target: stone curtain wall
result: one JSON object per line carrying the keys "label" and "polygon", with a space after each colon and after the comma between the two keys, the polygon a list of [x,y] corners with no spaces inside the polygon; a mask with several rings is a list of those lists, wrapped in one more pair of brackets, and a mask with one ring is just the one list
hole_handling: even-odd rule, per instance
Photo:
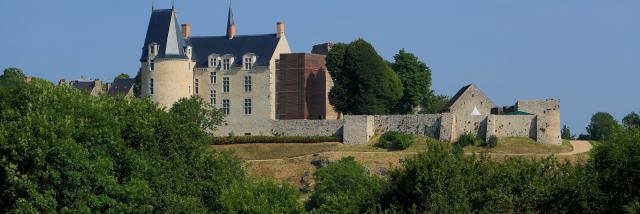
{"label": "stone curtain wall", "polygon": [[274,120],[272,130],[270,134],[280,136],[336,136],[340,137],[343,135],[342,131],[344,123],[344,120]]}
{"label": "stone curtain wall", "polygon": [[244,123],[231,123],[222,126],[214,133],[218,135],[226,135],[232,132],[239,136],[249,132],[253,135],[306,136],[342,136],[344,144],[366,144],[374,134],[382,134],[388,131],[396,131],[432,137],[444,141],[455,142],[463,133],[473,133],[483,140],[493,135],[500,137],[527,137],[532,138],[543,144],[561,144],[560,133],[560,113],[558,100],[543,100],[539,101],[518,101],[517,106],[520,111],[532,113],[537,115],[482,115],[478,116],[450,113],[418,115],[345,115],[343,120],[256,120]]}
{"label": "stone curtain wall", "polygon": [[369,139],[374,135],[374,117],[366,115],[344,115],[343,140],[343,144],[364,144],[368,143]]}
{"label": "stone curtain wall", "polygon": [[486,139],[493,135],[497,137],[527,137],[535,139],[536,137],[536,115],[489,115],[487,119],[487,130]]}
{"label": "stone curtain wall", "polygon": [[467,133],[475,134],[478,138],[483,139],[486,137],[487,123],[487,116],[483,115],[477,116],[472,116],[468,115],[463,117],[456,116],[455,129],[456,131],[452,141],[457,141],[460,135]]}
{"label": "stone curtain wall", "polygon": [[395,131],[418,135],[428,136],[435,138],[439,138],[440,132],[440,123],[442,115],[440,114],[421,114],[417,115],[378,115],[374,116],[374,130],[375,134],[382,134],[388,131]]}

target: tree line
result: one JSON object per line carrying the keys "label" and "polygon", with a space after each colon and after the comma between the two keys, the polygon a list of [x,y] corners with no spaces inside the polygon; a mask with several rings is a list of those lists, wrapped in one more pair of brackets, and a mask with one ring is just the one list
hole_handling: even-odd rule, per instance
{"label": "tree line", "polygon": [[582,134],[577,137],[573,134],[568,126],[564,125],[561,130],[562,139],[569,139],[592,140],[598,141],[605,140],[611,136],[616,129],[621,129],[632,130],[640,128],[640,112],[632,112],[628,114],[622,119],[622,123],[620,123],[610,114],[606,112],[598,112],[593,114],[590,120],[590,122],[586,129],[587,134]]}
{"label": "tree line", "polygon": [[105,96],[93,97],[67,85],[57,86],[44,80],[33,77],[29,83],[20,69],[7,69],[0,78],[0,213],[90,213],[94,212],[121,213],[296,213],[304,211],[302,205],[297,202],[299,191],[288,185],[267,180],[254,181],[247,178],[240,159],[228,153],[215,152],[208,148],[209,137],[204,129],[213,129],[222,122],[223,114],[197,97],[181,99],[169,109],[163,109],[149,99],[129,99]]}
{"label": "tree line", "polygon": [[334,84],[329,94],[329,101],[339,113],[359,115],[400,114],[423,113],[437,113],[445,106],[449,99],[447,96],[437,95],[431,88],[431,69],[413,54],[409,53],[402,49],[394,57],[394,62],[388,62],[378,55],[373,46],[361,38],[348,44],[340,43],[334,45],[326,58],[327,68],[331,74]]}

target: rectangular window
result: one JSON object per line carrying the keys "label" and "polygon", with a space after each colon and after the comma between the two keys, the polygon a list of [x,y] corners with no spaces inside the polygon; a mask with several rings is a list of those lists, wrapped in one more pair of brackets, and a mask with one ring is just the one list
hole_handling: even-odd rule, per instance
{"label": "rectangular window", "polygon": [[243,61],[244,69],[247,70],[251,70],[252,68],[252,58],[248,57],[244,58],[244,63]]}
{"label": "rectangular window", "polygon": [[217,81],[216,72],[210,72],[210,84],[216,84]]}
{"label": "rectangular window", "polygon": [[228,59],[223,59],[223,70],[229,70],[230,68],[230,59],[226,58]]}
{"label": "rectangular window", "polygon": [[153,71],[155,66],[154,67],[154,63],[155,65],[154,60],[150,60],[149,64],[149,68],[152,72]]}
{"label": "rectangular window", "polygon": [[223,111],[225,115],[229,115],[230,113],[230,100],[228,99],[223,99]]}
{"label": "rectangular window", "polygon": [[229,93],[230,86],[230,82],[229,77],[223,77],[223,92],[227,93],[228,91]]}
{"label": "rectangular window", "polygon": [[151,78],[149,84],[149,90],[151,95],[155,94],[154,93],[154,80],[155,79]]}
{"label": "rectangular window", "polygon": [[195,84],[194,88],[195,94],[199,94],[199,79],[195,79]]}
{"label": "rectangular window", "polygon": [[215,90],[211,90],[210,93],[210,103],[212,106],[216,104],[216,92]]}
{"label": "rectangular window", "polygon": [[245,92],[251,92],[252,90],[252,80],[251,76],[245,76],[244,79],[244,86]]}
{"label": "rectangular window", "polygon": [[245,115],[251,115],[252,111],[252,100],[250,99],[244,99],[244,109]]}

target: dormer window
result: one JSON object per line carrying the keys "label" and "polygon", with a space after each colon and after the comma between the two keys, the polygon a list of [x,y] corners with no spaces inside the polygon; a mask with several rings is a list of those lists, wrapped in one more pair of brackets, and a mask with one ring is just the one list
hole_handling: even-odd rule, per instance
{"label": "dormer window", "polygon": [[219,56],[216,54],[211,54],[209,57],[209,62],[208,64],[210,68],[217,68],[215,67],[219,66],[220,62],[221,61]]}
{"label": "dormer window", "polygon": [[256,58],[255,54],[250,53],[243,55],[243,69],[246,70],[250,70],[252,69],[255,62]]}
{"label": "dormer window", "polygon": [[187,46],[185,52],[188,58],[191,59],[192,57],[192,46],[188,45],[190,46]]}
{"label": "dormer window", "polygon": [[234,57],[232,55],[226,54],[222,59],[222,69],[225,70],[230,70],[234,60]]}
{"label": "dormer window", "polygon": [[149,58],[153,59],[154,58],[158,55],[158,53],[159,45],[156,43],[152,43],[150,44],[149,44],[148,48],[148,52]]}

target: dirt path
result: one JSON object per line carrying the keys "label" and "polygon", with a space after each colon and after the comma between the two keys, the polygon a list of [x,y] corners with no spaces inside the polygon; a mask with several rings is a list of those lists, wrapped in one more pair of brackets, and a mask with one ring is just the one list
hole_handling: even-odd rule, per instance
{"label": "dirt path", "polygon": [[[528,153],[520,154],[496,153],[485,153],[491,155],[514,156],[545,156],[549,155],[564,156],[569,156],[587,152],[592,149],[592,145],[587,141],[581,141],[575,140],[570,142],[573,147],[573,151],[569,152],[559,153],[537,154],[526,154]],[[344,155],[353,154],[369,154],[382,153],[387,154],[390,152],[366,152],[344,151],[333,151],[329,152],[322,152],[318,154],[330,154],[339,153]],[[272,159],[254,160],[246,160],[249,162],[258,162],[279,161],[283,161],[289,159],[303,158],[308,156],[312,156],[312,154],[304,155],[295,157],[283,158]],[[409,155],[417,154],[417,152],[404,152],[401,151],[393,153],[399,153]],[[475,153],[464,153],[470,155]]]}
{"label": "dirt path", "polygon": [[569,152],[562,153],[556,154],[559,155],[573,155],[587,152],[591,150],[592,148],[592,146],[590,142],[588,141],[583,141],[573,140],[575,141],[570,141],[570,142],[573,147],[573,151]]}

